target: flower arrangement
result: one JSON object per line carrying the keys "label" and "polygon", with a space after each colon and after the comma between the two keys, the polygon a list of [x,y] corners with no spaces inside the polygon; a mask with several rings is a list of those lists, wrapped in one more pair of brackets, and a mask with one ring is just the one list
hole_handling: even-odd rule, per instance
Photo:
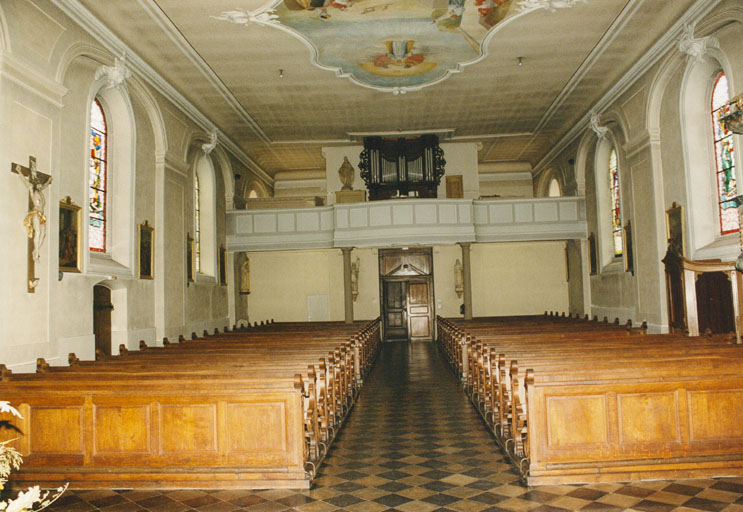
{"label": "flower arrangement", "polygon": [[[28,488],[25,492],[21,491],[16,498],[0,502],[0,512],[25,512],[42,510],[58,499],[67,488],[68,483],[53,491],[43,491],[37,486]],[[21,453],[8,445],[13,439],[0,442],[0,491],[4,490],[5,485],[12,470],[18,470],[22,462]],[[0,413],[9,413],[19,418],[23,418],[20,413],[6,401],[0,401]]]}

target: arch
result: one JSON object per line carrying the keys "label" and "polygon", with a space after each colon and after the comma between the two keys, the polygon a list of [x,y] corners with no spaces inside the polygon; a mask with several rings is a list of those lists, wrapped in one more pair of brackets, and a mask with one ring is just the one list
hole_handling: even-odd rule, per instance
{"label": "arch", "polygon": [[192,167],[192,182],[194,186],[194,193],[193,210],[195,248],[196,252],[195,259],[197,273],[209,276],[216,276],[217,265],[216,222],[216,178],[214,166],[211,157],[205,153],[196,154]]}
{"label": "arch", "polygon": [[2,8],[2,5],[0,5],[0,52],[11,52],[11,44],[9,32],[7,24],[7,20]]}
{"label": "arch", "polygon": [[149,118],[152,128],[155,145],[155,155],[165,155],[168,150],[168,142],[165,128],[165,124],[160,107],[154,97],[141,81],[133,75],[127,81],[130,94],[138,100],[142,105]]}
{"label": "arch", "polygon": [[255,191],[257,198],[271,197],[269,191],[265,185],[261,180],[252,177],[251,179],[246,180],[242,190],[242,196],[244,199],[248,199],[250,195],[251,191]]}
{"label": "arch", "polygon": [[63,53],[58,62],[55,74],[55,80],[59,83],[64,83],[70,67],[75,60],[81,57],[87,58],[100,65],[111,65],[114,60],[114,56],[108,52],[98,47],[83,43],[77,43],[70,45]]}
{"label": "arch", "polygon": [[214,157],[221,172],[224,189],[224,195],[226,210],[233,209],[235,190],[235,182],[231,164],[229,159],[224,151],[221,147],[217,146],[210,154]]}
{"label": "arch", "polygon": [[586,196],[586,176],[589,171],[587,163],[589,152],[595,144],[597,140],[596,134],[592,130],[587,130],[581,138],[578,144],[578,148],[576,152],[576,159],[574,168],[576,185],[576,195],[584,197]]}
{"label": "arch", "polygon": [[[86,104],[90,105],[95,99],[99,100],[106,114],[109,128],[108,165],[110,173],[108,179],[112,193],[109,198],[110,210],[108,216],[109,225],[107,234],[111,241],[106,250],[107,255],[127,270],[116,270],[119,274],[133,275],[135,264],[135,214],[136,152],[136,124],[133,107],[128,92],[124,87],[109,87],[104,77],[103,77],[93,82],[89,90]],[[108,267],[107,262],[86,250],[90,270],[102,271],[108,274],[112,272]],[[90,154],[89,139],[86,138],[85,155]],[[85,229],[84,242],[88,246],[88,230]],[[88,177],[86,173],[83,179],[87,190]],[[90,131],[89,118],[86,123],[86,132]]]}
{"label": "arch", "polygon": [[621,251],[617,252],[615,242],[614,233],[616,232],[612,215],[612,198],[610,194],[612,187],[610,180],[610,157],[613,151],[615,155],[619,181],[616,185],[619,192],[619,242],[621,247],[621,230],[626,209],[622,197],[622,191],[627,185],[624,180],[626,165],[624,153],[616,132],[619,128],[616,124],[612,123],[605,137],[600,140],[595,148],[594,166],[596,207],[598,239],[598,250],[601,267],[605,267],[618,261],[622,256]]}
{"label": "arch", "polygon": [[[689,239],[688,249],[690,257],[697,259],[706,258],[735,258],[737,252],[736,247],[737,235],[720,235],[716,185],[713,178],[716,174],[716,168],[712,136],[713,132],[710,111],[711,94],[715,79],[723,72],[729,77],[730,91],[734,87],[730,65],[724,53],[717,48],[710,48],[703,60],[688,60],[683,77],[679,102],[679,109],[681,121],[681,136],[684,155],[684,172],[688,206],[686,214]],[[740,181],[740,155],[735,155],[736,178]]]}
{"label": "arch", "polygon": [[[551,166],[545,172],[541,173],[535,186],[535,197],[558,197],[562,196],[565,189],[565,175],[561,168]],[[558,194],[550,196],[550,192],[553,182],[557,183]]]}

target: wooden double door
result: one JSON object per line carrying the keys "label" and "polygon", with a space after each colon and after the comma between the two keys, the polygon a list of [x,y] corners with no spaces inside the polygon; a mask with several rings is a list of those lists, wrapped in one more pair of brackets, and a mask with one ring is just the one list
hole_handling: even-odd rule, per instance
{"label": "wooden double door", "polygon": [[431,249],[405,250],[380,250],[380,289],[384,336],[386,341],[406,340],[417,341],[431,341],[433,337],[434,322],[435,318]]}

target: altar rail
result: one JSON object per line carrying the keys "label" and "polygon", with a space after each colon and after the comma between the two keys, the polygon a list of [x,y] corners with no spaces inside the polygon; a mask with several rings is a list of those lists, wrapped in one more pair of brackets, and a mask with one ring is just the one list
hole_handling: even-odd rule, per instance
{"label": "altar rail", "polygon": [[241,210],[227,212],[227,248],[231,251],[257,251],[346,247],[371,247],[383,245],[419,245],[448,244],[460,242],[491,242],[586,239],[585,199],[581,197],[558,198],[473,200],[463,199],[398,199],[362,203],[342,204],[325,207],[281,209],[253,211]]}

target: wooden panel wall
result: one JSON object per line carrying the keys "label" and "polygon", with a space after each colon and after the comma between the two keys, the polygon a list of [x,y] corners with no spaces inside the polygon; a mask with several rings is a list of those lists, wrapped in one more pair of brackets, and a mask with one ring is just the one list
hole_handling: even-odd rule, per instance
{"label": "wooden panel wall", "polygon": [[719,378],[705,377],[692,381],[644,382],[640,379],[614,384],[595,382],[549,384],[538,382],[529,387],[530,485],[555,484],[567,481],[565,475],[573,482],[615,481],[619,479],[700,477],[706,474],[720,474],[720,467],[729,468],[730,474],[743,474],[743,376],[720,376]]}

